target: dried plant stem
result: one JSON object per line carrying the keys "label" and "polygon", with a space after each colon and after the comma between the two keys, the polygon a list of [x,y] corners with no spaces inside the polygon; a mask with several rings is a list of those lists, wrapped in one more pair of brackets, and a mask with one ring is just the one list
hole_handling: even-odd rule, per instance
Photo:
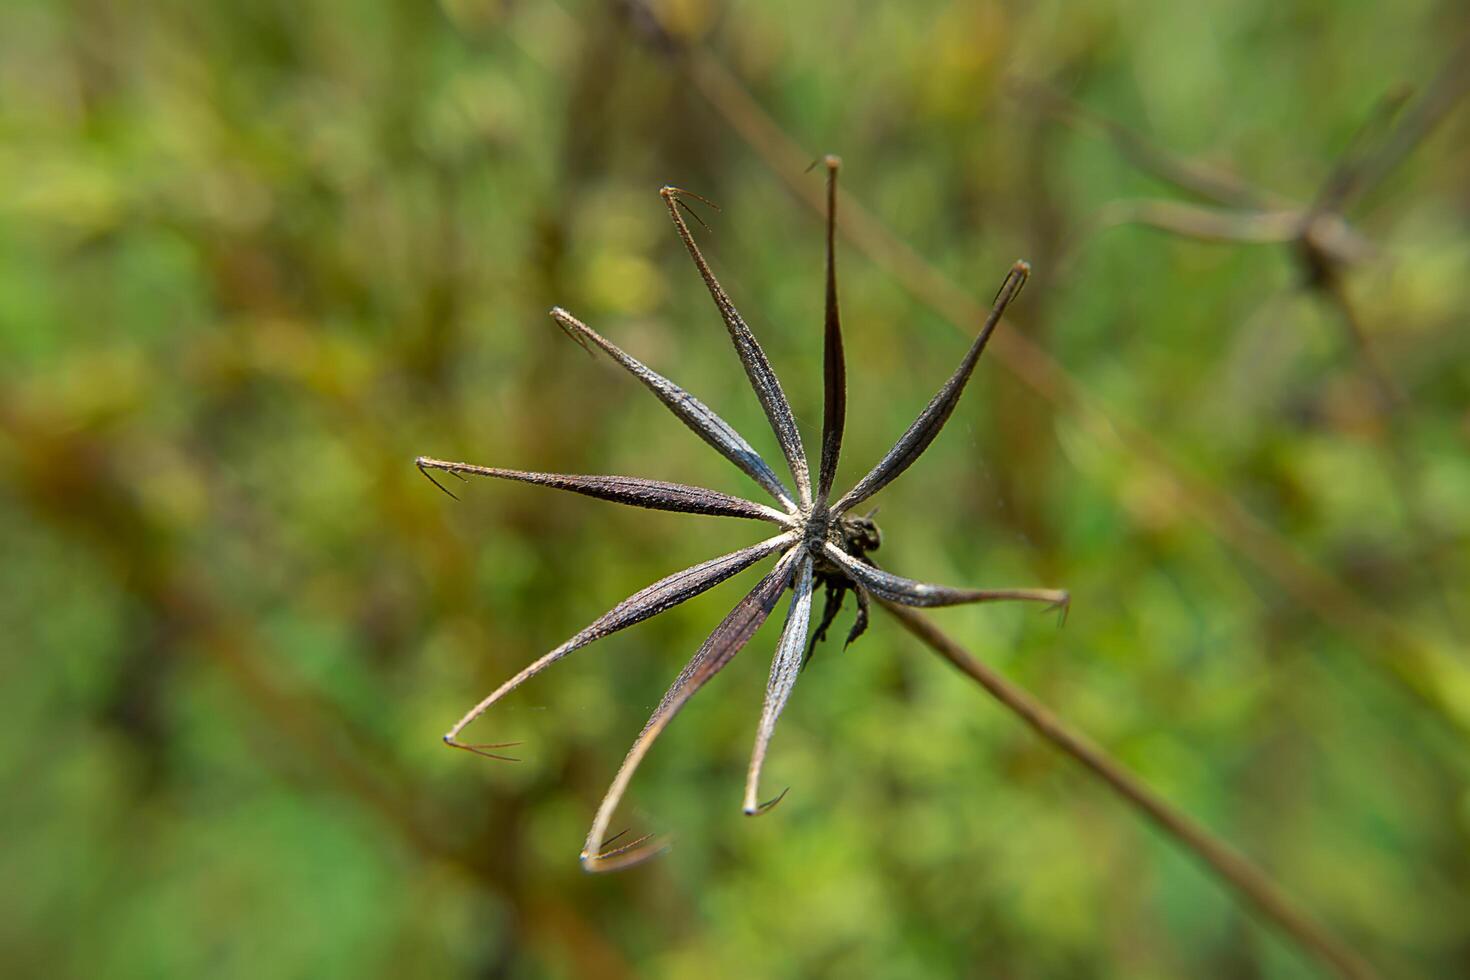
{"label": "dried plant stem", "polygon": [[1347,289],[1342,269],[1326,265],[1316,287],[1341,321],[1345,331],[1354,346],[1363,380],[1374,391],[1382,424],[1371,433],[1372,442],[1392,461],[1384,469],[1405,519],[1422,550],[1421,563],[1425,579],[1423,587],[1438,600],[1443,621],[1457,640],[1465,638],[1465,627],[1453,596],[1451,584],[1455,579],[1441,552],[1442,533],[1425,513],[1418,501],[1423,498],[1424,468],[1410,451],[1411,441],[1408,428],[1412,402],[1393,380],[1371,343],[1357,307]]}
{"label": "dried plant stem", "polygon": [[[1126,453],[1168,490],[1181,515],[1195,520],[1226,547],[1238,553],[1279,586],[1285,596],[1309,610],[1348,641],[1365,651],[1386,676],[1461,737],[1470,734],[1470,704],[1460,692],[1470,689],[1470,675],[1440,640],[1408,627],[1314,561],[1225,492],[1179,465],[1151,433],[1115,415],[1080,381],[1020,330],[999,330],[988,348],[1017,378],[1053,404],[1069,407],[1090,438]],[[700,47],[682,48],[678,62],[708,103],[803,202],[819,212],[825,207],[824,191],[805,175],[812,154],[795,143],[719,60]],[[838,232],[879,267],[891,274],[911,295],[967,333],[986,313],[967,292],[902,242],[847,191],[837,194],[844,217]]]}
{"label": "dried plant stem", "polygon": [[[1447,585],[1453,580],[1440,557],[1440,534],[1420,507],[1422,474],[1409,452],[1404,420],[1412,404],[1380,356],[1345,284],[1346,269],[1377,254],[1374,246],[1347,223],[1344,207],[1388,175],[1414,145],[1426,138],[1463,96],[1470,79],[1462,66],[1470,47],[1453,57],[1402,125],[1389,128],[1410,94],[1406,89],[1389,93],[1359,127],[1310,206],[1253,187],[1231,173],[1201,166],[1152,144],[1138,134],[1040,86],[1018,86],[1018,95],[1074,128],[1102,135],[1140,170],[1210,203],[1205,206],[1173,200],[1118,200],[1102,208],[1094,222],[1094,230],[1132,222],[1183,237],[1220,243],[1290,245],[1305,277],[1303,284],[1326,303],[1341,325],[1365,384],[1373,390],[1382,424],[1372,428],[1374,443],[1393,460],[1385,469],[1404,514],[1424,554],[1418,564],[1426,593],[1434,593],[1443,607],[1443,619],[1457,640],[1466,635]],[[1376,153],[1364,148],[1380,141]]]}
{"label": "dried plant stem", "polygon": [[1203,863],[1208,871],[1228,886],[1266,920],[1278,927],[1300,950],[1340,977],[1360,980],[1377,976],[1370,965],[1331,936],[1292,902],[1262,870],[1190,818],[1169,805],[1107,753],[1067,725],[1019,687],[985,665],[937,627],[921,611],[878,599],[906,630],[984,688],[993,697],[1054,746],[1077,761]]}

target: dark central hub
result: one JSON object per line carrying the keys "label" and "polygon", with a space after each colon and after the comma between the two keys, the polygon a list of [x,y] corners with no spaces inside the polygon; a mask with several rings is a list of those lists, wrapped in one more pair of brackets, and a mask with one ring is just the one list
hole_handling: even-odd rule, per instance
{"label": "dark central hub", "polygon": [[863,560],[868,553],[880,549],[882,538],[881,531],[870,517],[843,518],[833,521],[829,514],[814,514],[809,518],[804,531],[804,541],[815,557],[822,559],[822,545],[830,542],[852,557]]}
{"label": "dark central hub", "polygon": [[804,543],[813,556],[820,559],[823,542],[828,541],[831,525],[830,514],[824,510],[820,512],[815,512],[810,515],[804,529]]}
{"label": "dark central hub", "polygon": [[815,584],[825,588],[826,598],[821,622],[810,638],[803,664],[810,658],[817,643],[824,639],[828,628],[839,611],[846,592],[853,591],[858,601],[858,615],[844,645],[849,644],[864,632],[868,619],[868,600],[865,592],[858,587],[844,570],[824,555],[823,546],[829,542],[857,561],[869,565],[874,563],[866,556],[881,546],[881,532],[869,516],[840,518],[834,521],[827,512],[810,516],[805,529],[804,540],[815,561]]}

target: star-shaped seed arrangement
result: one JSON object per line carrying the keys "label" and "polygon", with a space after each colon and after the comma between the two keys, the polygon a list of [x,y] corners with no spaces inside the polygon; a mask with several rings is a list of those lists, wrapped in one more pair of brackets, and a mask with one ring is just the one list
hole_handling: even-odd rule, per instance
{"label": "star-shaped seed arrangement", "polygon": [[778,720],[811,652],[808,644],[814,587],[826,588],[826,609],[812,642],[824,635],[847,591],[854,591],[860,608],[848,644],[865,629],[870,598],[908,606],[933,607],[1003,600],[1031,601],[1066,610],[1068,593],[1049,589],[973,590],[923,583],[881,570],[868,555],[882,542],[871,515],[853,516],[851,511],[901,475],[922,455],[952,414],[994,329],[1028,277],[1029,265],[1018,261],[1009,271],[984,322],[957,369],[878,464],[835,502],[830,500],[846,421],[846,372],[838,303],[835,253],[837,157],[826,157],[827,193],[823,427],[819,469],[814,489],[803,443],[790,406],[764,352],[709,267],[680,211],[693,193],[665,186],[660,195],[724,322],[736,352],[771,425],[794,480],[795,494],[740,434],[703,403],[558,307],[549,315],[582,346],[595,345],[639,380],[697,435],[772,495],[776,507],[700,487],[634,477],[537,473],[419,457],[415,464],[433,481],[433,470],[531,483],[650,509],[744,518],[776,524],[780,532],[756,544],[673,573],[630,596],[581,631],[516,674],[472,708],[443,737],[450,746],[505,760],[494,751],[516,743],[473,744],[459,740],[460,733],[493,705],[551,665],[599,639],[668,610],[766,558],[777,555],[776,564],[715,628],[663,697],[629,751],[597,811],[580,858],[585,870],[602,872],[627,867],[663,851],[668,843],[650,834],[619,846],[607,834],[615,811],[643,757],[679,710],[746,645],[789,589],[792,597],[775,653],[746,781],[743,812],[752,816],[765,812],[785,795],[761,803],[760,780],[764,760]]}

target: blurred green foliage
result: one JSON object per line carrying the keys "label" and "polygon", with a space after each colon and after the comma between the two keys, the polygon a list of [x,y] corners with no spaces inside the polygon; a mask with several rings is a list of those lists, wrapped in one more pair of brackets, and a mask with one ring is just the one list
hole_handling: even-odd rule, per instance
{"label": "blurred green foliage", "polygon": [[[774,442],[654,191],[672,181],[720,203],[704,239],[718,272],[773,358],[814,447],[820,410],[821,226],[629,5],[575,2],[9,0],[0,10],[0,689],[0,954],[7,976],[858,976],[1297,977],[1312,970],[1166,840],[882,617],[856,647],[821,649],[785,716],[767,772],[787,802],[758,822],[739,815],[741,784],[776,628],[770,626],[667,732],[632,787],[627,823],[677,835],[667,858],[620,876],[584,877],[575,857],[592,810],[649,708],[751,576],[577,654],[477,725],[482,740],[526,739],[514,767],[445,751],[437,738],[478,697],[633,590],[677,567],[756,540],[748,524],[636,511],[521,486],[473,484],[452,502],[413,471],[417,453],[526,469],[626,473],[754,492],[623,374],[582,354],[544,315],[559,303],[709,402],[775,460]],[[845,187],[916,252],[984,303],[1017,255],[1036,267],[1010,325],[1053,354],[1093,401],[1042,398],[989,354],[949,428],[921,464],[881,496],[885,567],[947,584],[1067,586],[1075,602],[1066,628],[1023,607],[944,610],[943,626],[1113,752],[1175,804],[1242,848],[1350,944],[1391,973],[1449,977],[1470,963],[1470,747],[1454,720],[1470,715],[1470,362],[1465,313],[1470,306],[1470,118],[1453,114],[1348,215],[1380,251],[1343,280],[1400,406],[1383,407],[1334,307],[1308,287],[1290,247],[1219,244],[1093,219],[1114,201],[1182,195],[1018,93],[1016,82],[1046,85],[1170,148],[1309,203],[1379,99],[1403,82],[1426,86],[1470,24],[1457,3],[1229,2],[802,4],[666,0],[652,7],[675,40],[715,57],[806,151],[843,154]],[[952,368],[967,340],[880,263],[844,244],[840,255],[852,398],[843,485],[886,449]],[[1239,505],[1331,585],[1322,602],[1300,602],[1293,573],[1202,518],[1203,490]],[[1149,434],[1166,464],[1111,436],[1109,417]],[[1426,659],[1402,660],[1364,620],[1413,639]]]}

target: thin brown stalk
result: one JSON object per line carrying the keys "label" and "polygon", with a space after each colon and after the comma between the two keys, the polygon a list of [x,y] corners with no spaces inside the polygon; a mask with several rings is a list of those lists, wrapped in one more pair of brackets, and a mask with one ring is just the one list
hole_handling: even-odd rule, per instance
{"label": "thin brown stalk", "polygon": [[1201,862],[1209,873],[1227,886],[1265,921],[1278,928],[1298,950],[1337,976],[1354,980],[1366,980],[1377,975],[1367,962],[1336,939],[1291,900],[1259,867],[1186,815],[1170,805],[1109,754],[1069,726],[1023,690],[981,662],[918,611],[878,597],[878,601],[915,637],[983,687],[989,694],[1052,745],[1088,769],[1120,797]]}
{"label": "thin brown stalk", "polygon": [[1250,184],[1232,172],[1194,160],[1183,158],[1156,144],[1143,135],[1091,110],[1046,85],[1018,80],[1009,85],[1013,94],[1026,104],[1080,131],[1099,135],[1113,144],[1119,154],[1140,170],[1171,184],[1196,197],[1219,204],[1246,210],[1283,208],[1290,203],[1270,191]]}
{"label": "thin brown stalk", "polygon": [[1465,636],[1465,627],[1450,586],[1454,576],[1440,554],[1438,543],[1443,535],[1417,502],[1422,496],[1423,468],[1411,455],[1412,442],[1408,430],[1411,403],[1383,365],[1370,342],[1357,306],[1349,293],[1341,271],[1328,267],[1320,281],[1320,292],[1342,321],[1347,333],[1354,343],[1365,382],[1372,388],[1380,406],[1383,424],[1372,433],[1373,442],[1392,460],[1385,470],[1400,501],[1404,516],[1417,540],[1422,543],[1424,569],[1427,573],[1426,588],[1433,592],[1440,606],[1443,620],[1457,637]]}

